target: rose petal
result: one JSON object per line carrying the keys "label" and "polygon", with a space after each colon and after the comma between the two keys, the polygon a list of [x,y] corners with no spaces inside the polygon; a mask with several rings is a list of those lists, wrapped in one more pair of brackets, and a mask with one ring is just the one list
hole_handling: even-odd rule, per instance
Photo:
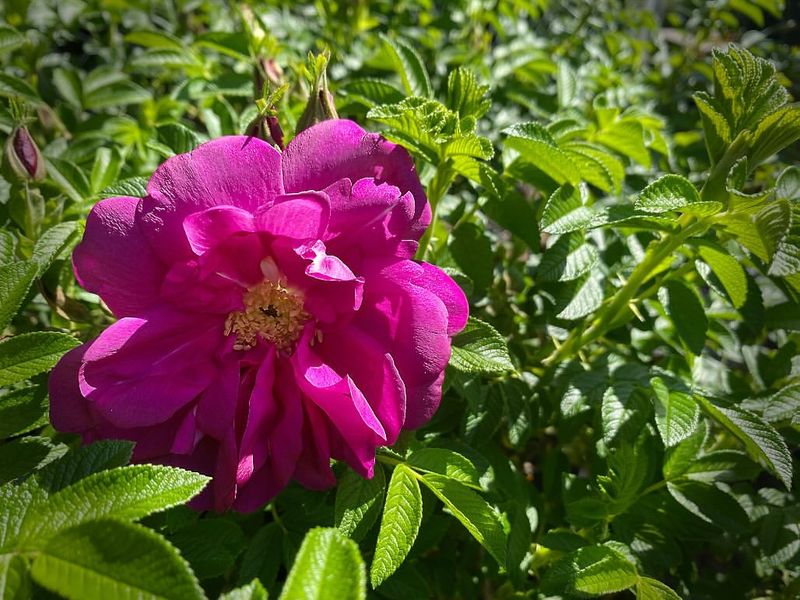
{"label": "rose petal", "polygon": [[139,226],[136,215],[139,198],[115,197],[100,201],[94,206],[87,219],[84,237],[73,253],[73,263],[76,276],[82,287],[99,295],[117,317],[130,316],[140,313],[157,303],[159,290],[166,269],[151,248]]}

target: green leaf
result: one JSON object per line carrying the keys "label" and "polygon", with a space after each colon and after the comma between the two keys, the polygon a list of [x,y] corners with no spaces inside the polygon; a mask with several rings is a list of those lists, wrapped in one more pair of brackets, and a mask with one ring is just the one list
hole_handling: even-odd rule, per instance
{"label": "green leaf", "polygon": [[31,573],[34,580],[41,586],[75,600],[106,600],[110,598],[136,600],[169,598],[202,600],[205,596],[186,562],[162,537],[151,530],[138,525],[111,520],[97,520],[62,531],[49,541],[33,561]]}
{"label": "green leaf", "polygon": [[127,196],[141,198],[147,194],[146,188],[148,180],[143,177],[131,177],[133,178],[124,179],[104,189],[100,192],[100,198],[106,198],[120,196]]}
{"label": "green leaf", "polygon": [[476,76],[472,71],[462,67],[458,67],[449,73],[447,85],[447,107],[459,113],[461,117],[469,116],[478,119],[488,112],[492,101],[487,97],[489,86],[478,84]]}
{"label": "green leaf", "polygon": [[0,96],[9,97],[18,97],[33,105],[41,105],[42,101],[37,92],[27,81],[0,71]]}
{"label": "green leaf", "polygon": [[434,448],[430,447],[416,450],[407,458],[407,464],[417,470],[433,473],[437,473],[458,481],[472,487],[480,488],[480,475],[472,462],[457,452],[443,448]]}
{"label": "green leaf", "polygon": [[701,396],[695,396],[708,413],[743,443],[748,454],[758,462],[767,466],[787,488],[791,490],[792,474],[792,458],[785,442],[779,433],[759,416],[752,412],[733,405],[725,405],[720,402],[705,398]]}
{"label": "green leaf", "polygon": [[577,167],[570,158],[558,145],[547,130],[539,124],[531,122],[518,124],[505,129],[502,133],[508,136],[504,145],[517,151],[523,159],[531,163],[560,185],[567,183],[576,186],[581,180],[581,174]]}
{"label": "green leaf", "polygon": [[514,371],[514,366],[509,354],[506,341],[493,326],[470,316],[463,331],[454,337],[450,362],[450,366],[459,371],[467,373],[475,373],[492,375]]}
{"label": "green leaf", "polygon": [[356,544],[336,529],[326,528],[316,528],[310,530],[305,537],[287,579],[280,600],[360,600],[366,598],[366,577],[363,562]]}
{"label": "green leaf", "polygon": [[682,481],[677,483],[668,482],[667,487],[670,494],[678,503],[690,512],[701,519],[733,533],[741,532],[749,527],[749,519],[743,508],[730,494],[716,486],[698,481]]}
{"label": "green leaf", "polygon": [[21,261],[10,263],[0,268],[0,333],[4,329],[19,310],[38,272],[38,265],[32,261]]}
{"label": "green leaf", "polygon": [[585,229],[591,224],[595,217],[594,211],[585,205],[586,199],[583,191],[571,186],[563,186],[556,190],[549,198],[543,210],[540,222],[540,226],[543,232],[555,235],[559,235]]}
{"label": "green leaf", "polygon": [[431,473],[423,476],[422,481],[444,504],[447,508],[465,527],[470,533],[495,559],[501,566],[505,566],[507,539],[499,515],[482,497],[456,480],[436,474]]}
{"label": "green leaf", "polygon": [[595,141],[621,154],[629,157],[649,169],[651,165],[650,154],[644,139],[644,129],[641,123],[636,119],[624,117],[613,122],[596,133],[594,137]]}
{"label": "green leaf", "polygon": [[[14,261],[14,257],[16,245],[16,238],[9,232],[4,230],[0,230],[0,267],[4,267]],[[0,301],[0,307],[5,303],[1,302]]]}
{"label": "green leaf", "polygon": [[591,273],[571,282],[571,286],[565,286],[562,291],[568,300],[556,316],[560,319],[571,320],[583,318],[596,310],[602,304],[603,298],[603,289],[600,278],[595,273]]}
{"label": "green leaf", "polygon": [[598,260],[598,254],[594,245],[587,243],[584,232],[576,231],[561,236],[557,241],[544,252],[536,273],[541,281],[570,281],[578,278],[589,272]]}
{"label": "green leaf", "polygon": [[136,520],[151,514],[186,502],[199,493],[210,479],[206,476],[176,468],[152,465],[135,465],[94,473],[50,496],[46,502],[28,515],[20,535],[21,543],[33,547],[40,547],[42,543],[59,531],[89,521],[104,518]]}
{"label": "green leaf", "polygon": [[14,29],[6,26],[0,26],[0,53],[10,52],[24,45],[26,40],[24,35],[23,35]]}
{"label": "green leaf", "polygon": [[668,586],[657,580],[645,577],[640,577],[636,585],[636,596],[637,600],[681,600],[680,596]]}
{"label": "green leaf", "polygon": [[381,464],[376,464],[373,479],[365,479],[349,468],[339,480],[335,500],[335,524],[343,534],[359,542],[375,523],[379,514],[386,487],[385,475]]}
{"label": "green leaf", "polygon": [[636,200],[634,206],[637,210],[656,214],[678,210],[690,205],[700,203],[701,199],[695,187],[686,179],[680,175],[668,174],[648,185],[640,194]]}
{"label": "green leaf", "polygon": [[800,273],[800,202],[792,204],[790,215],[791,223],[785,234],[777,244],[768,273],[773,276],[786,277]]}
{"label": "green leaf", "polygon": [[199,145],[201,141],[198,135],[193,131],[187,127],[179,123],[171,123],[157,127],[159,141],[160,140],[176,154],[180,154],[189,152]]}
{"label": "green leaf", "polygon": [[32,261],[36,263],[38,267],[37,276],[41,276],[47,269],[56,257],[74,240],[75,234],[78,229],[78,221],[67,221],[55,225],[44,232],[36,242],[33,250]]}
{"label": "green leaf", "polygon": [[83,96],[82,83],[79,74],[74,69],[56,68],[53,72],[53,84],[61,95],[69,104],[78,109],[82,109],[83,105],[82,96]]}
{"label": "green leaf", "polygon": [[7,600],[24,600],[30,597],[30,582],[27,565],[25,559],[21,556],[13,554],[0,554],[0,598]]}
{"label": "green leaf", "polygon": [[564,143],[561,147],[579,168],[582,178],[589,183],[606,192],[620,191],[622,182],[625,176],[624,166],[620,160],[601,146],[581,141],[571,141]]}
{"label": "green leaf", "polygon": [[46,422],[47,403],[45,390],[41,387],[28,387],[10,391],[0,397],[0,438],[5,438],[25,433],[37,427],[43,426]]}
{"label": "green leaf", "polygon": [[413,46],[401,39],[392,39],[382,33],[380,37],[385,49],[401,78],[402,83],[407,95],[413,95],[428,98],[433,98],[431,82],[423,61]]}
{"label": "green leaf", "polygon": [[36,480],[41,489],[52,494],[96,472],[126,465],[129,461],[132,454],[134,443],[123,440],[102,440],[70,451],[64,456],[46,466],[35,475]]}
{"label": "green leaf", "polygon": [[182,528],[176,533],[170,536],[170,542],[179,550],[181,554],[189,563],[196,576],[202,580],[218,577],[230,571],[239,556],[245,548],[245,538],[241,529],[237,524],[225,519],[211,519],[207,518],[198,520],[189,527]]}
{"label": "green leaf", "polygon": [[771,396],[763,414],[764,419],[769,422],[791,421],[796,415],[800,414],[800,383],[796,383],[791,385],[788,385]]}
{"label": "green leaf", "polygon": [[54,158],[45,158],[48,176],[53,179],[62,191],[73,201],[80,204],[91,195],[90,190],[89,182],[82,170],[71,162],[65,160]]}
{"label": "green leaf", "polygon": [[248,584],[221,595],[218,600],[267,600],[268,596],[267,592],[264,587],[258,579],[255,579]]}
{"label": "green leaf", "polygon": [[0,341],[0,387],[23,381],[53,367],[62,355],[79,344],[78,340],[69,335],[55,332],[34,332],[20,335]]}
{"label": "green leaf", "polygon": [[29,435],[12,440],[0,445],[0,484],[18,479],[44,466],[63,455],[68,448],[63,445],[56,445],[48,438]]}
{"label": "green leaf", "polygon": [[265,586],[269,587],[274,583],[283,559],[282,549],[284,532],[278,523],[272,522],[258,530],[249,543],[242,558],[239,570],[238,584],[242,585],[254,578],[258,578]]}
{"label": "green leaf", "polygon": [[405,95],[394,86],[380,79],[366,78],[350,81],[345,83],[341,88],[351,97],[356,98],[369,108],[379,105],[398,103],[404,99]]}
{"label": "green leaf", "polygon": [[[9,483],[0,486],[0,554],[12,549],[18,537],[19,532],[28,512],[43,501],[46,497],[38,486],[34,478],[28,478],[19,484]],[[27,437],[22,440],[37,439],[32,437]]]}
{"label": "green leaf", "polygon": [[185,47],[182,41],[174,36],[165,32],[151,31],[135,31],[125,35],[125,41],[134,44],[140,45],[149,48],[157,48],[181,50]]}
{"label": "green leaf", "polygon": [[700,257],[711,269],[721,283],[734,308],[740,308],[744,305],[747,295],[747,281],[745,272],[740,262],[719,248],[708,245],[701,245],[698,250]]}
{"label": "green leaf", "polygon": [[373,589],[377,587],[403,563],[417,536],[422,518],[422,496],[416,477],[409,467],[399,463],[394,469],[386,494],[386,499],[374,556],[370,570],[370,578]]}
{"label": "green leaf", "polygon": [[473,223],[468,222],[460,225],[452,230],[449,243],[449,250],[459,267],[474,283],[477,290],[483,291],[492,283],[495,260],[491,242],[482,229]]}
{"label": "green leaf", "polygon": [[708,327],[708,322],[704,308],[696,293],[685,284],[677,280],[669,280],[659,291],[659,298],[666,309],[680,338],[692,353],[699,355],[705,346],[706,334]]}
{"label": "green leaf", "polygon": [[674,446],[691,435],[698,425],[700,411],[699,406],[691,394],[676,390],[670,390],[661,378],[656,377],[650,380],[653,393],[653,401],[655,408],[655,416],[657,428],[666,447]]}
{"label": "green leaf", "polygon": [[194,45],[196,46],[209,48],[238,60],[245,61],[251,61],[249,45],[247,37],[244,33],[238,32],[211,31],[195,37]]}
{"label": "green leaf", "polygon": [[637,568],[622,554],[607,546],[596,545],[579,548],[557,562],[546,572],[542,585],[543,591],[548,594],[576,593],[597,596],[618,592],[632,587],[638,583]]}
{"label": "green leaf", "polygon": [[112,185],[116,180],[122,165],[122,158],[119,152],[115,148],[113,149],[102,147],[97,151],[90,176],[90,187],[92,194],[98,194],[103,190]]}
{"label": "green leaf", "polygon": [[86,109],[93,110],[99,110],[112,107],[116,107],[131,104],[138,104],[146,101],[152,99],[152,93],[146,89],[129,80],[125,80],[109,85],[104,86],[90,92],[85,92],[84,97],[84,104]]}
{"label": "green leaf", "polygon": [[757,475],[760,469],[757,464],[750,459],[746,453],[731,449],[711,451],[698,457],[693,455],[683,474],[687,479],[709,483],[716,481],[741,481],[751,479]]}

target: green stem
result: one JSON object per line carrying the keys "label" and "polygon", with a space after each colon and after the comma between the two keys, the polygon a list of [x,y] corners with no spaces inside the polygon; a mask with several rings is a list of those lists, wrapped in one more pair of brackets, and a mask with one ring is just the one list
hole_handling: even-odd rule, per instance
{"label": "green stem", "polygon": [[431,239],[437,223],[437,213],[438,203],[447,191],[455,176],[455,173],[451,167],[449,160],[440,160],[435,174],[428,187],[428,200],[431,207],[431,222],[425,233],[420,240],[418,249],[415,258],[419,260],[424,260],[428,251]]}
{"label": "green stem", "polygon": [[706,220],[693,221],[691,215],[685,215],[679,219],[680,230],[667,235],[649,248],[645,257],[637,266],[626,283],[615,293],[610,302],[599,310],[592,326],[584,333],[579,329],[575,329],[560,347],[555,350],[544,362],[549,365],[554,365],[565,358],[574,354],[577,348],[585,346],[603,336],[615,323],[637,293],[639,289],[651,276],[654,270],[690,237],[705,230],[707,226]]}

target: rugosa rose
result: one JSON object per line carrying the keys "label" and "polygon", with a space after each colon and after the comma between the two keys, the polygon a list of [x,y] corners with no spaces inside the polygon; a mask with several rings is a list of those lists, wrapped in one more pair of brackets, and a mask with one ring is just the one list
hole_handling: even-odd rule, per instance
{"label": "rugosa rose", "polygon": [[180,466],[213,475],[213,482],[195,504],[201,508],[255,510],[293,479],[315,490],[335,484],[330,458],[345,461],[364,477],[372,477],[376,447],[393,443],[403,428],[417,428],[429,420],[439,405],[444,371],[450,355],[451,337],[464,327],[469,309],[461,289],[437,267],[412,260],[419,238],[430,222],[430,209],[409,155],[401,148],[347,120],[329,120],[300,133],[282,154],[260,139],[237,136],[220,138],[164,162],[150,179],[145,198],[115,197],[99,202],[88,217],[85,236],[73,254],[75,274],[83,287],[101,296],[118,320],[96,339],[72,351],[61,360],[50,378],[51,418],[56,429],[80,433],[86,442],[109,437],[136,441],[134,459]]}

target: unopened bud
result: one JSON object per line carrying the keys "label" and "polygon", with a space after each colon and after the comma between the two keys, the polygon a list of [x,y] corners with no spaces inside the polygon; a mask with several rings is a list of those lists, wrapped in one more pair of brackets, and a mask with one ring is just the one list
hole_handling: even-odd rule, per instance
{"label": "unopened bud", "polygon": [[280,150],[284,150],[284,135],[282,129],[276,116],[259,115],[249,124],[245,132],[245,135],[262,139],[275,146]]}
{"label": "unopened bud", "polygon": [[298,120],[296,133],[298,133],[321,121],[339,118],[335,106],[334,98],[328,87],[327,75],[326,73],[329,55],[325,53],[315,57],[309,55],[309,82],[312,88],[307,104],[301,116]]}
{"label": "unopened bud", "polygon": [[16,176],[22,179],[42,180],[46,175],[44,161],[40,151],[26,127],[22,126],[13,130],[5,145],[5,156],[9,167]]}

